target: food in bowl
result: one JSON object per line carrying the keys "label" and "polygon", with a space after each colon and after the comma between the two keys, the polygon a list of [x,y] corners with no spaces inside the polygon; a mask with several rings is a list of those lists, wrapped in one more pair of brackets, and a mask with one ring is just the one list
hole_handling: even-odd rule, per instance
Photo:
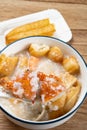
{"label": "food in bowl", "polygon": [[[36,44],[38,43],[31,43],[30,45],[23,50],[13,55],[8,56],[5,54],[1,54],[0,57],[0,81],[1,89],[5,92],[12,96],[8,99],[0,98],[0,102],[7,111],[13,115],[22,119],[33,121],[45,121],[57,118],[63,115],[72,109],[78,99],[81,88],[81,84],[78,77],[80,74],[80,67],[77,58],[74,56],[64,54],[62,49],[60,48],[61,47],[48,45],[44,43]],[[12,65],[12,69],[9,71],[9,67],[10,69]],[[11,60],[6,60],[9,59]],[[11,62],[14,61],[16,62]]]}

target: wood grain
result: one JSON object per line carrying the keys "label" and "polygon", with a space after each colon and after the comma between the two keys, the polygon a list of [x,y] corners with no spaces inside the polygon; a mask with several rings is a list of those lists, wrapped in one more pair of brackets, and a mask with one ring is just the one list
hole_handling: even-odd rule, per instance
{"label": "wood grain", "polygon": [[[52,2],[54,3],[48,2],[38,2],[32,1],[18,0],[14,0],[14,2],[11,0],[5,0],[3,1],[4,2],[0,1],[0,21],[12,18],[18,17],[23,15],[32,13],[43,10],[51,8],[54,8],[60,11],[66,20],[69,25],[71,29],[82,29],[86,30],[87,28],[87,5],[79,4],[79,7],[78,4],[67,4],[67,7],[66,4],[62,3],[58,3]],[[15,14],[14,12],[15,10]]]}
{"label": "wood grain", "polygon": [[[0,21],[6,20],[9,19],[14,18],[28,14],[51,8],[54,8],[60,11],[64,17],[71,29],[73,34],[73,39],[68,43],[78,50],[80,54],[82,54],[83,57],[86,62],[87,62],[87,0],[13,0],[0,0]],[[87,130],[87,98],[85,101],[73,118],[72,118],[67,122],[65,124],[55,128],[51,129],[52,130],[77,130],[75,129],[82,130]],[[28,130],[14,124],[7,119],[2,112],[1,110],[0,112],[0,130],[4,130],[2,129],[9,130]]]}
{"label": "wood grain", "polygon": [[[33,1],[43,1],[43,2],[56,2],[56,3],[73,3],[73,4],[87,4],[87,0],[33,0]],[[29,1],[29,0],[25,0],[25,1]],[[31,2],[32,0],[30,0]]]}

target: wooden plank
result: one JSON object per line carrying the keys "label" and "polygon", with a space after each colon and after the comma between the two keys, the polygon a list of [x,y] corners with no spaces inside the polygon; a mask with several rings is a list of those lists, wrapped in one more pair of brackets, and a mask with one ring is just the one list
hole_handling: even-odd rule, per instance
{"label": "wooden plank", "polygon": [[[79,7],[78,4],[68,4],[59,3],[43,2],[39,2],[39,4],[37,0],[37,2],[33,1],[15,0],[14,1],[14,3],[12,0],[8,0],[6,1],[0,1],[0,21],[21,16],[32,13],[36,12],[50,8],[54,8],[60,11],[66,20],[69,25],[71,29],[82,29],[86,30],[87,28],[87,5],[85,5],[79,4]],[[15,10],[15,15],[14,13]],[[19,6],[20,4],[20,8]]]}
{"label": "wooden plank", "polygon": [[87,45],[79,45],[73,44],[72,46],[80,52],[80,54],[85,55],[87,55]]}
{"label": "wooden plank", "polygon": [[[70,45],[71,45],[77,49],[82,55],[87,63],[87,0],[13,0],[15,1],[9,0],[0,0],[0,21],[6,20],[8,19],[17,17],[36,12],[50,8],[54,8],[60,11],[66,20],[72,30],[73,35],[73,39],[70,41]],[[49,130],[76,130],[74,129],[78,128],[78,130],[87,130],[87,99],[86,99],[75,115],[68,121],[64,124],[58,127]],[[0,110],[0,130],[4,130],[2,129],[9,130],[29,130],[24,128],[23,128],[16,125],[9,121]]]}
{"label": "wooden plank", "polygon": [[72,31],[71,29],[73,36],[73,38],[70,42],[70,44],[85,45],[87,45],[87,30],[81,30],[73,29]]}
{"label": "wooden plank", "polygon": [[[33,1],[43,1],[43,2],[56,2],[56,3],[73,3],[73,4],[87,4],[87,0],[33,0]],[[29,0],[25,0],[25,1],[29,1]],[[32,0],[30,0],[31,2]]]}

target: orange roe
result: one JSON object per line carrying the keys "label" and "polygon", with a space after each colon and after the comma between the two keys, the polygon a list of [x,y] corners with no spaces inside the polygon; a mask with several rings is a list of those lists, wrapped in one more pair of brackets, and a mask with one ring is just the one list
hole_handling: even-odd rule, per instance
{"label": "orange roe", "polygon": [[40,85],[41,89],[41,93],[42,101],[44,103],[59,95],[61,92],[65,90],[65,88],[61,80],[61,79],[56,76],[52,75],[47,75],[41,72],[37,74],[39,75],[38,76],[40,79],[41,84],[40,82],[41,86]]}

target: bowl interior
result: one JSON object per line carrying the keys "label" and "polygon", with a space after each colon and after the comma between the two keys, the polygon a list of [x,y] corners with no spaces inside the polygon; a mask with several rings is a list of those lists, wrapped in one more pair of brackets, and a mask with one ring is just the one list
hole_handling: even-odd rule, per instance
{"label": "bowl interior", "polygon": [[[28,37],[17,41],[9,45],[2,50],[1,53],[4,53],[9,56],[9,55],[13,55],[23,50],[28,47],[31,43],[36,44],[36,43],[38,44],[42,43],[47,44],[51,46],[56,46],[60,47],[62,51],[64,54],[65,55],[72,55],[76,57],[79,63],[80,67],[80,72],[79,81],[81,82],[82,86],[81,92],[77,102],[75,105],[66,115],[73,111],[80,105],[84,98],[86,94],[87,90],[87,83],[84,81],[87,81],[87,72],[86,65],[83,59],[79,53],[73,48],[69,45],[65,43],[58,39],[47,37],[42,37],[39,36],[35,37]],[[63,116],[65,116],[64,114]],[[60,116],[59,118],[61,118]]]}

